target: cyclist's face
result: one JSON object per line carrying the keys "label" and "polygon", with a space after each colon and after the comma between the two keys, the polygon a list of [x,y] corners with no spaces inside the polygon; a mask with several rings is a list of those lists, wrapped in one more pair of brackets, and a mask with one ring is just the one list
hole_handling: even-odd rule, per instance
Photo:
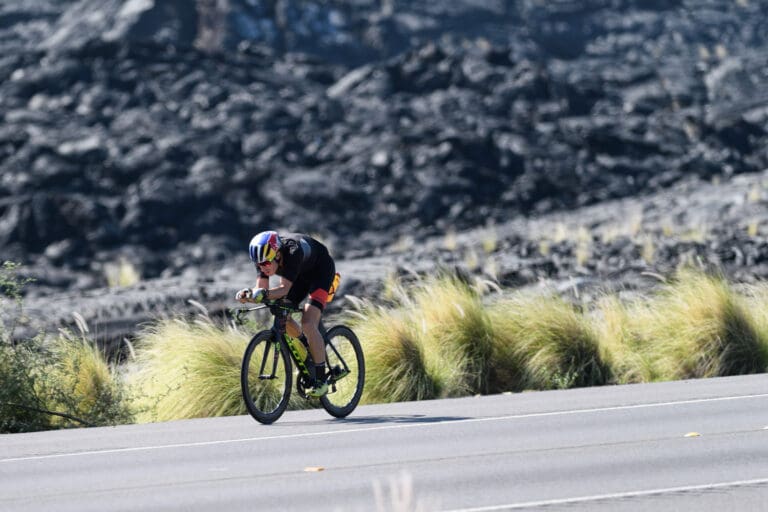
{"label": "cyclist's face", "polygon": [[267,276],[271,276],[274,275],[277,269],[277,264],[276,260],[271,260],[273,261],[264,262],[257,264],[262,273]]}

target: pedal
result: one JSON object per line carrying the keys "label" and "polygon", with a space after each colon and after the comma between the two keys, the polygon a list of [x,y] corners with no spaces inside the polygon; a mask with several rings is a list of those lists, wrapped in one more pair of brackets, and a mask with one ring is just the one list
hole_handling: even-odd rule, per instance
{"label": "pedal", "polygon": [[272,380],[276,378],[275,376],[271,375],[259,375],[259,380]]}
{"label": "pedal", "polygon": [[337,365],[335,365],[331,370],[331,372],[334,378],[338,380],[339,379],[349,374],[349,372]]}

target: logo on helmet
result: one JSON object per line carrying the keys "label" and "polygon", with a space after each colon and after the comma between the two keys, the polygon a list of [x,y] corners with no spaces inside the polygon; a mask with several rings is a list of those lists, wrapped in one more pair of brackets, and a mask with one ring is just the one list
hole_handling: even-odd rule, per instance
{"label": "logo on helmet", "polygon": [[280,246],[277,233],[273,232],[269,237],[268,241],[267,242],[272,249],[276,252],[280,249]]}
{"label": "logo on helmet", "polygon": [[275,231],[266,231],[258,234],[252,238],[249,247],[249,252],[251,260],[256,263],[262,263],[268,261],[272,261],[276,256],[282,245],[282,243],[278,235]]}

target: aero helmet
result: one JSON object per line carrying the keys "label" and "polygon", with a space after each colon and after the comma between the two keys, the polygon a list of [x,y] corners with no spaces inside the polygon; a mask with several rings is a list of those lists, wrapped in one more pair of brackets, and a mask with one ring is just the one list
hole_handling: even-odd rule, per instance
{"label": "aero helmet", "polygon": [[250,259],[255,263],[261,263],[274,260],[278,252],[282,246],[282,242],[276,231],[265,231],[258,234],[251,239],[249,246]]}

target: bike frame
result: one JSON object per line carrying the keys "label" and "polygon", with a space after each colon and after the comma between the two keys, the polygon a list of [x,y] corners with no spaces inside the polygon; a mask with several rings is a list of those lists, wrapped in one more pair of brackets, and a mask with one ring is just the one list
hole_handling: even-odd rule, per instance
{"label": "bike frame", "polygon": [[[294,307],[275,305],[273,306],[267,306],[274,317],[273,325],[271,329],[273,333],[275,342],[284,344],[287,348],[292,360],[295,363],[301,374],[310,377],[309,370],[302,355],[294,342],[292,336],[290,339],[286,332],[286,322],[291,313],[297,311]],[[278,351],[275,351],[275,366],[277,363]],[[307,349],[307,354],[310,360],[312,356]],[[301,343],[298,339],[295,343]]]}
{"label": "bike frame", "polygon": [[[314,367],[308,347],[286,333],[286,323],[291,315],[301,311],[289,301],[265,301],[259,306],[236,310],[234,317],[235,322],[240,323],[242,314],[259,309],[268,309],[273,317],[272,327],[262,330],[253,336],[247,346],[241,367],[240,379],[242,395],[249,413],[258,421],[264,424],[274,423],[285,411],[291,398],[292,376],[296,375],[295,390],[303,399],[310,399],[309,387],[314,384]],[[344,418],[355,409],[363,392],[365,369],[361,344],[350,328],[340,324],[326,329],[321,320],[318,326],[323,338],[325,355],[328,371],[323,377],[328,386],[328,392],[319,397],[320,405],[331,415],[337,418]],[[258,381],[271,381],[279,378],[274,390],[278,393],[273,397],[269,397],[271,383],[259,384]],[[344,385],[337,389],[337,384],[350,375],[354,376],[349,382],[352,386]],[[341,353],[356,363],[350,366]],[[278,369],[284,365],[286,370],[278,375]],[[350,348],[350,354],[345,353]]]}
{"label": "bike frame", "polygon": [[[268,308],[273,316],[273,325],[271,329],[274,338],[273,343],[286,345],[292,360],[299,370],[299,373],[310,379],[311,375],[296,343],[302,343],[298,339],[294,342],[294,338],[288,336],[286,332],[286,323],[291,313],[301,312],[301,310],[288,303],[282,303],[276,301],[271,303],[258,306],[252,308],[242,309],[238,311],[237,316],[238,321],[242,312]],[[329,344],[327,338],[327,332],[321,319],[318,327],[323,340],[326,351]],[[275,350],[272,372],[274,376],[278,364],[279,350]],[[332,344],[331,348],[342,363],[347,371],[349,371],[347,364]],[[263,357],[259,375],[263,377],[267,358]],[[308,358],[311,360],[311,354],[306,346]]]}

